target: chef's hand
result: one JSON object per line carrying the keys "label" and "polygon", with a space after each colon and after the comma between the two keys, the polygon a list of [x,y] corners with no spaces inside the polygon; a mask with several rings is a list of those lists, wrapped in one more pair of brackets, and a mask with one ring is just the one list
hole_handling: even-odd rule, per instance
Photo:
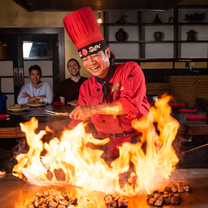
{"label": "chef's hand", "polygon": [[90,117],[94,114],[93,112],[93,108],[94,107],[90,106],[82,105],[84,106],[79,106],[74,109],[69,115],[69,117],[74,119],[77,120],[85,120]]}
{"label": "chef's hand", "polygon": [[126,115],[126,112],[123,111],[123,108],[121,104],[117,104],[109,103],[110,104],[92,105],[81,105],[75,108],[69,115],[69,117],[74,119],[77,120],[85,120],[90,117],[96,114],[113,115]]}

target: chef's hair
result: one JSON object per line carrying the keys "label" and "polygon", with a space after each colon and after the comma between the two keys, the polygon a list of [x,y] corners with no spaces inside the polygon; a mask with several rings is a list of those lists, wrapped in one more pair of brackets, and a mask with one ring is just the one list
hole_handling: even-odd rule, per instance
{"label": "chef's hair", "polygon": [[36,65],[34,65],[30,67],[29,70],[29,74],[30,74],[32,70],[38,70],[41,76],[42,74],[40,66]]}
{"label": "chef's hair", "polygon": [[[116,58],[114,53],[110,50],[110,56],[109,60],[111,64],[114,63],[114,62]],[[105,50],[104,48],[103,52],[105,53],[106,48]]]}
{"label": "chef's hair", "polygon": [[68,60],[70,61],[67,62],[67,69],[68,67],[69,62],[74,61],[76,62],[79,67],[80,68],[81,68],[80,64],[76,59],[72,58]]}
{"label": "chef's hair", "polygon": [[115,59],[116,59],[115,55],[111,50],[110,53],[110,59],[109,57],[110,63],[114,63]]}

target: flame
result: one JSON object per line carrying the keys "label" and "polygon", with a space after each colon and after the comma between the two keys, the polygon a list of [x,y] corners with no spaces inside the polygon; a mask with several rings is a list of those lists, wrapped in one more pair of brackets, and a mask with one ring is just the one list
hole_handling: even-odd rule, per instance
{"label": "flame", "polygon": [[[99,191],[107,194],[114,193],[130,197],[138,195],[140,193],[148,193],[152,190],[160,186],[163,181],[168,179],[178,163],[178,159],[172,146],[172,143],[175,138],[179,124],[176,120],[171,117],[171,109],[168,103],[172,97],[169,96],[156,100],[155,107],[151,107],[148,117],[142,117],[142,119],[133,121],[132,126],[136,129],[142,132],[141,142],[134,144],[126,143],[119,147],[120,155],[109,167],[101,157],[104,151],[99,149],[94,149],[88,144],[103,146],[109,142],[109,138],[101,140],[95,139],[92,135],[85,132],[86,124],[81,123],[72,130],[63,130],[61,138],[54,138],[48,143],[42,141],[42,137],[51,131],[49,128],[36,134],[35,130],[38,126],[38,121],[34,118],[27,122],[20,124],[22,130],[26,135],[27,142],[30,148],[26,154],[21,154],[17,156],[18,163],[13,169],[13,174],[21,178],[25,178],[22,172],[26,171],[30,166],[34,165],[36,161],[41,161],[48,169],[39,175],[37,169],[35,169],[37,173],[36,177],[29,180],[31,183],[42,186],[47,185],[64,185],[69,184],[77,187],[81,187],[88,192]],[[157,128],[154,127],[156,122]]]}

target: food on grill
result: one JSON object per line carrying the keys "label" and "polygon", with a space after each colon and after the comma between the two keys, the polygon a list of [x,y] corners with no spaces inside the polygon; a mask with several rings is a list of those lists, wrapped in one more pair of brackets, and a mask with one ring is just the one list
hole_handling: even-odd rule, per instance
{"label": "food on grill", "polygon": [[175,197],[174,195],[171,199],[171,203],[172,205],[176,205],[180,204],[181,198],[180,197],[175,195]]}
{"label": "food on grill", "polygon": [[155,198],[150,198],[149,200],[149,204],[151,205],[155,205],[154,204],[157,199]]}
{"label": "food on grill", "polygon": [[109,194],[104,197],[105,203],[108,208],[127,208],[128,206],[128,201],[126,200],[122,197],[115,195]]}
{"label": "food on grill", "polygon": [[162,200],[158,199],[157,199],[154,204],[155,206],[159,206],[159,207],[163,205],[163,198]]}
{"label": "food on grill", "polygon": [[[191,190],[190,185],[185,183],[179,182],[175,183],[171,183],[167,184],[164,190],[168,190],[167,192],[169,192],[173,191],[172,192],[176,193],[177,192],[189,192]],[[171,191],[170,191],[169,190],[171,189]]]}
{"label": "food on grill", "polygon": [[27,208],[49,208],[47,207],[54,208],[73,208],[75,204],[76,206],[77,204],[77,198],[71,198],[67,193],[63,193],[59,191],[56,191],[52,189],[48,190],[47,190],[42,193],[36,193],[36,195],[34,196],[32,201],[28,201],[27,204]]}
{"label": "food on grill", "polygon": [[168,205],[169,204],[176,205],[180,204],[181,200],[181,193],[184,192],[188,192],[192,189],[191,188],[189,184],[181,183],[183,182],[180,182],[176,183],[170,183],[165,186],[164,191],[157,191],[159,190],[153,191],[153,194],[149,194],[147,195],[147,199],[149,204],[152,205],[160,207],[164,204]]}
{"label": "food on grill", "polygon": [[11,106],[7,109],[11,109],[11,110],[15,109],[19,110],[17,109],[28,109],[30,107],[23,105],[16,104]]}
{"label": "food on grill", "polygon": [[154,193],[153,198],[149,198],[148,201],[149,204],[152,205],[159,207],[160,207],[164,204],[168,205],[169,204],[180,204],[180,199],[181,201],[180,195],[179,197],[178,193],[173,195],[171,194],[167,195],[163,195],[155,194]]}
{"label": "food on grill", "polygon": [[185,192],[190,192],[191,189],[189,184],[184,184],[184,188]]}

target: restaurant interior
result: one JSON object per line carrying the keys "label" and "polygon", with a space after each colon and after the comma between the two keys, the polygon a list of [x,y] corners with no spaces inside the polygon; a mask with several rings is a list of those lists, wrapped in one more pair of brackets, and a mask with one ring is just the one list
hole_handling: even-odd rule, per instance
{"label": "restaurant interior", "polygon": [[[32,65],[37,64],[42,68],[42,81],[50,83],[53,88],[54,96],[57,94],[59,84],[71,76],[66,67],[68,59],[73,58],[78,59],[81,66],[80,75],[88,78],[92,75],[84,67],[74,44],[69,37],[63,25],[63,18],[71,12],[84,7],[91,7],[97,19],[101,19],[99,27],[108,45],[116,57],[115,62],[120,63],[131,61],[138,63],[143,71],[145,76],[147,90],[146,94],[151,107],[157,106],[157,101],[170,96],[168,112],[171,108],[170,114],[177,121],[179,125],[172,143],[173,148],[179,160],[175,166],[176,171],[172,174],[173,180],[179,178],[186,181],[196,180],[192,183],[196,191],[192,196],[186,194],[181,203],[186,207],[199,207],[204,208],[208,206],[208,202],[206,198],[208,183],[207,175],[208,171],[208,61],[208,0],[144,0],[136,2],[134,0],[128,1],[89,0],[85,1],[73,0],[50,0],[46,1],[36,0],[0,0],[0,89],[7,97],[7,108],[17,103],[17,96],[22,86],[30,81],[27,69]],[[37,108],[30,107],[29,111],[14,112],[8,110],[8,116],[0,119],[0,147],[6,151],[6,155],[0,151],[0,173],[4,169],[11,174],[13,166],[18,162],[14,159],[21,151],[26,155],[30,145],[26,144],[26,139],[29,135],[25,136],[20,123],[33,122],[33,116],[38,119],[39,124],[35,132],[37,134],[49,127],[54,131],[48,131],[43,140],[47,143],[53,138],[58,138],[67,127],[70,120],[67,116],[45,116],[45,109],[60,113],[71,112],[75,107],[71,105],[62,107],[50,105]],[[22,204],[15,205],[6,202],[8,198],[0,196],[0,204],[4,202],[3,208],[11,207],[24,208]],[[6,180],[0,175],[0,183],[4,182],[2,187],[8,187],[7,191],[11,191],[16,181],[8,186]],[[135,203],[139,203],[138,198],[130,201],[130,207],[136,207]],[[19,193],[28,188],[21,184]],[[151,207],[143,200],[141,207]],[[93,206],[94,200],[89,207],[104,207],[100,205]],[[16,193],[11,192],[8,196],[13,198]],[[205,183],[202,187],[196,183]],[[0,195],[5,191],[0,188]],[[24,194],[18,197],[19,202]],[[12,181],[12,175],[7,178]],[[156,129],[161,128],[154,124]],[[40,186],[39,181],[34,181]],[[57,101],[56,95],[53,101]],[[173,121],[172,126],[177,125]],[[26,195],[31,197],[31,193]]]}

